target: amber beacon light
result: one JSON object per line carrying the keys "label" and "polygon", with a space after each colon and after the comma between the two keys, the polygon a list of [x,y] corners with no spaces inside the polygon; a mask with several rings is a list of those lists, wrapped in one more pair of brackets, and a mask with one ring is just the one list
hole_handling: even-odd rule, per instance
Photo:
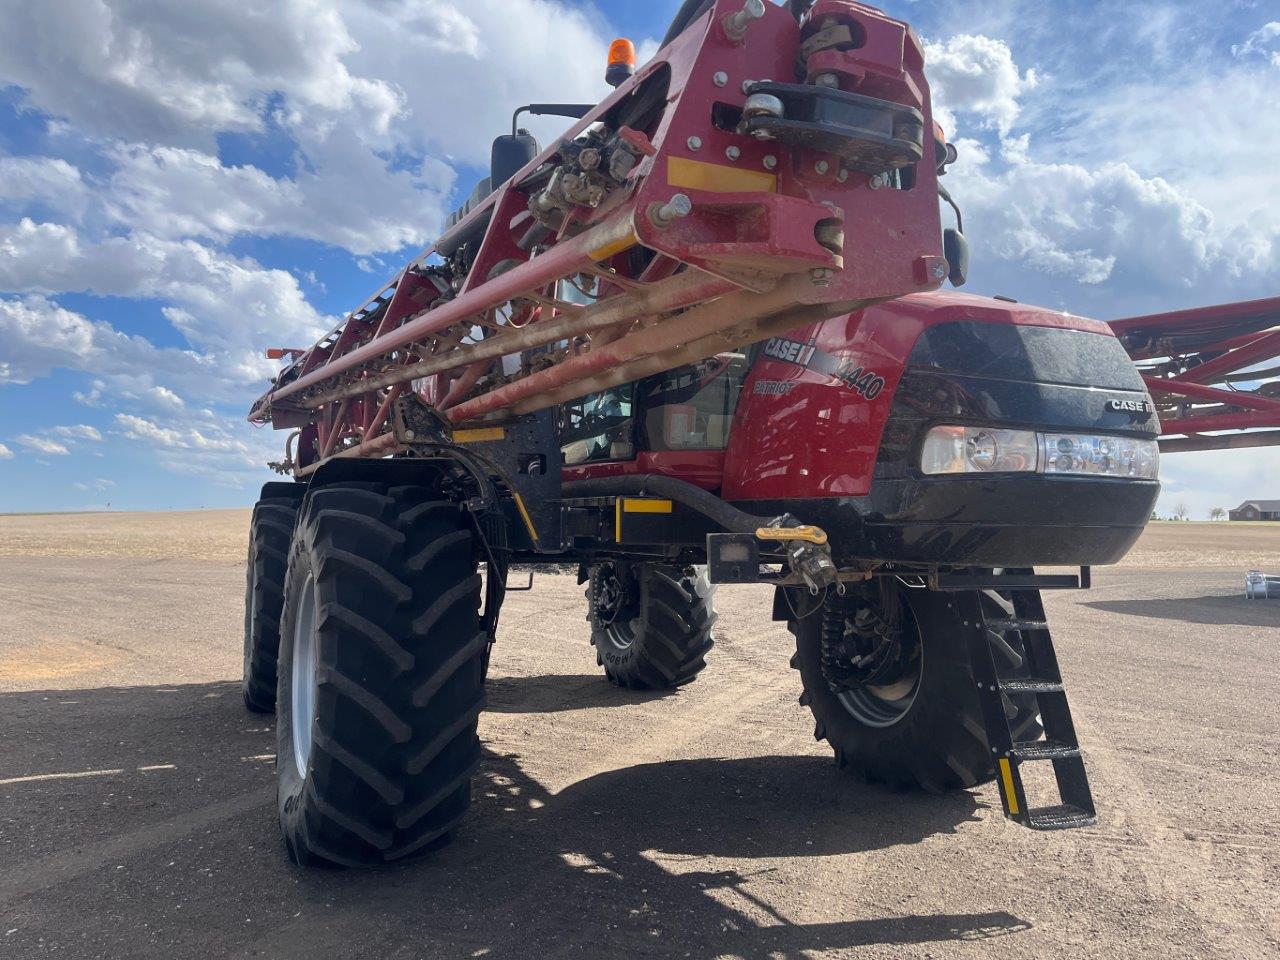
{"label": "amber beacon light", "polygon": [[612,86],[616,87],[635,74],[636,64],[636,50],[633,42],[625,38],[618,38],[611,43],[609,51],[606,75],[606,81]]}

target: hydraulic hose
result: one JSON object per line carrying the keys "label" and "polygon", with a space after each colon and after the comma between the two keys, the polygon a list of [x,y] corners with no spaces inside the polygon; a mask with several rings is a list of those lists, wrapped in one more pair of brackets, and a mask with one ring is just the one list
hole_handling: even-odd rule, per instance
{"label": "hydraulic hose", "polygon": [[755,516],[734,507],[715,495],[688,482],[664,475],[651,474],[647,475],[595,478],[564,483],[562,489],[564,498],[580,498],[610,496],[633,496],[656,495],[678,502],[706,516],[729,532],[740,533],[753,533],[760,528],[771,525],[776,518]]}

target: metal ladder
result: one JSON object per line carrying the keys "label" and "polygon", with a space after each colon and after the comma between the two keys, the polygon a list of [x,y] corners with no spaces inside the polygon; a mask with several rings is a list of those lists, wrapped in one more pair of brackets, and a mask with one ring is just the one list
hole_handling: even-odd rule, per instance
{"label": "metal ladder", "polygon": [[[1005,817],[1036,830],[1068,829],[1096,824],[1096,813],[1062,678],[1038,590],[1013,589],[1001,591],[987,590],[982,593],[999,604],[1004,616],[989,617],[979,595],[977,629],[970,632],[970,659],[979,694],[989,746],[993,753]],[[1022,763],[1051,761],[1055,773],[1060,804],[1029,808],[1020,771]],[[1045,737],[1032,741],[1015,741],[1003,695],[1033,694],[1039,709]],[[1013,676],[1000,676],[993,648],[1003,644],[1005,659],[1019,660],[1007,641],[1010,634],[1020,634],[1024,653]]]}

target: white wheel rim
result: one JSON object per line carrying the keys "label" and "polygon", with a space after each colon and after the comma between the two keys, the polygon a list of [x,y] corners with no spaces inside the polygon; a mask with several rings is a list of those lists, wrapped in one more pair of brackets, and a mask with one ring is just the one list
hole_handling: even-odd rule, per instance
{"label": "white wheel rim", "polygon": [[312,745],[312,734],[316,713],[316,685],[317,655],[315,585],[314,578],[309,572],[301,592],[297,614],[294,620],[291,695],[291,720],[294,760],[299,776],[305,779]]}

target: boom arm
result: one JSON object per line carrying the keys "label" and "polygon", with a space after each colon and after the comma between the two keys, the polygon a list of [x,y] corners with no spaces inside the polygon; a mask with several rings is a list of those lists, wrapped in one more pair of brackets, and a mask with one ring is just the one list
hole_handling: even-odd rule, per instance
{"label": "boom arm", "polygon": [[1280,320],[1280,297],[1111,321],[1111,325],[1135,361],[1156,403],[1162,426],[1161,450],[1172,452],[1280,445]]}
{"label": "boom arm", "polygon": [[397,397],[411,390],[455,424],[477,425],[540,410],[592,392],[748,344],[825,316],[940,285],[949,268],[941,253],[932,119],[920,45],[906,25],[850,0],[821,0],[803,13],[752,0],[718,0],[547,150],[461,213],[443,235],[318,343],[286,366],[250,413],[251,421],[301,430],[291,470],[304,476],[331,456],[381,456],[398,450],[388,417]]}

